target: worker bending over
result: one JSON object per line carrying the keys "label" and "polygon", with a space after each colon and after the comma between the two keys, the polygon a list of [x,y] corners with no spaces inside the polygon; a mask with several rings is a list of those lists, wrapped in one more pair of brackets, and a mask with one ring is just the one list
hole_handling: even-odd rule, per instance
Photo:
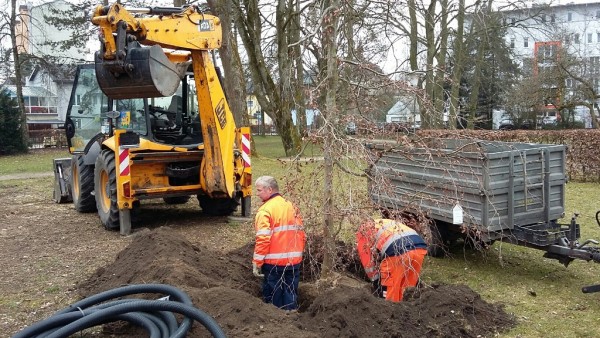
{"label": "worker bending over", "polygon": [[293,310],[298,308],[297,293],[302,257],[306,239],[302,219],[297,208],[279,194],[278,184],[274,178],[269,176],[262,176],[257,179],[255,184],[257,195],[264,203],[258,210],[255,219],[256,239],[253,260],[253,272],[255,276],[264,277],[263,284],[263,298],[266,303],[270,303],[285,310]]}
{"label": "worker bending over", "polygon": [[[378,296],[394,302],[401,302],[405,287],[416,287],[424,258],[427,252],[427,246],[424,240],[416,231],[400,222],[389,219],[376,219],[368,221],[360,226],[356,234],[359,257],[367,275],[373,283],[376,288]],[[379,266],[376,264],[380,261]]]}

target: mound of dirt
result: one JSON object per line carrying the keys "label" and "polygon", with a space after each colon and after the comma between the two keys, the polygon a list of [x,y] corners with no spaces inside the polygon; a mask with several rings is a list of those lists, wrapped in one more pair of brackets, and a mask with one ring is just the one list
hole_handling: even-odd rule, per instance
{"label": "mound of dirt", "polygon": [[[425,286],[408,290],[402,303],[391,303],[375,297],[371,294],[368,283],[363,281],[360,276],[342,274],[328,280],[304,280],[300,285],[299,296],[301,306],[299,312],[285,312],[263,302],[260,296],[261,280],[253,276],[251,271],[252,243],[230,252],[217,252],[193,245],[166,227],[151,231],[146,231],[136,234],[131,244],[118,255],[114,262],[102,268],[77,287],[80,295],[85,297],[127,284],[146,283],[160,283],[173,285],[188,293],[196,306],[211,315],[219,324],[228,336],[235,337],[289,336],[296,337],[325,337],[333,336],[356,337],[484,337],[511,327],[515,324],[514,318],[507,314],[501,306],[488,303],[466,285],[441,285]],[[196,323],[188,336],[193,337],[209,336],[206,330]],[[304,265],[303,271],[319,271],[318,267],[311,268]]]}

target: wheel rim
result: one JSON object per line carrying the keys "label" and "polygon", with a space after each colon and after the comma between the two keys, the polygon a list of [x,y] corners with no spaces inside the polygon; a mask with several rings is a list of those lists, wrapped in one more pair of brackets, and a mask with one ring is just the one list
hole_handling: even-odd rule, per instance
{"label": "wheel rim", "polygon": [[108,212],[110,205],[111,202],[109,190],[110,189],[108,173],[104,170],[103,169],[100,175],[101,193],[101,194],[100,198],[103,210],[103,211]]}

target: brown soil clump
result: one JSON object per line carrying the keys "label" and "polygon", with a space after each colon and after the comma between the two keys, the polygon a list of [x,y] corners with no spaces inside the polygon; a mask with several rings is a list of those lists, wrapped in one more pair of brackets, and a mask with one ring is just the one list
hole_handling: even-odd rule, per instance
{"label": "brown soil clump", "polygon": [[[406,291],[404,302],[392,303],[375,297],[370,293],[369,284],[358,277],[347,272],[329,280],[305,279],[301,284],[299,295],[302,308],[297,312],[286,312],[264,303],[260,297],[261,280],[253,276],[251,271],[252,243],[230,252],[218,252],[195,246],[166,226],[152,231],[144,231],[136,234],[131,244],[118,255],[114,262],[102,268],[77,287],[80,295],[85,297],[127,284],[156,283],[170,284],[186,292],[193,300],[195,306],[211,315],[230,337],[411,337],[486,337],[515,325],[515,319],[506,313],[501,306],[487,303],[476,293],[465,285],[442,285],[424,286]],[[203,337],[209,334],[196,322],[188,337]],[[305,266],[302,271],[319,271],[318,267],[311,269]],[[347,264],[349,270],[354,270],[353,264]]]}

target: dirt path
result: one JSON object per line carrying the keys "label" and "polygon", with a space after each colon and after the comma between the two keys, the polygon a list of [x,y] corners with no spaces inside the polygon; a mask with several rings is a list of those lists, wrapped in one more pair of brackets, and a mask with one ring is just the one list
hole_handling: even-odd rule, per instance
{"label": "dirt path", "polygon": [[53,177],[54,173],[52,172],[42,172],[38,173],[20,173],[16,174],[0,175],[0,181],[15,180],[19,179],[38,178],[49,177]]}

